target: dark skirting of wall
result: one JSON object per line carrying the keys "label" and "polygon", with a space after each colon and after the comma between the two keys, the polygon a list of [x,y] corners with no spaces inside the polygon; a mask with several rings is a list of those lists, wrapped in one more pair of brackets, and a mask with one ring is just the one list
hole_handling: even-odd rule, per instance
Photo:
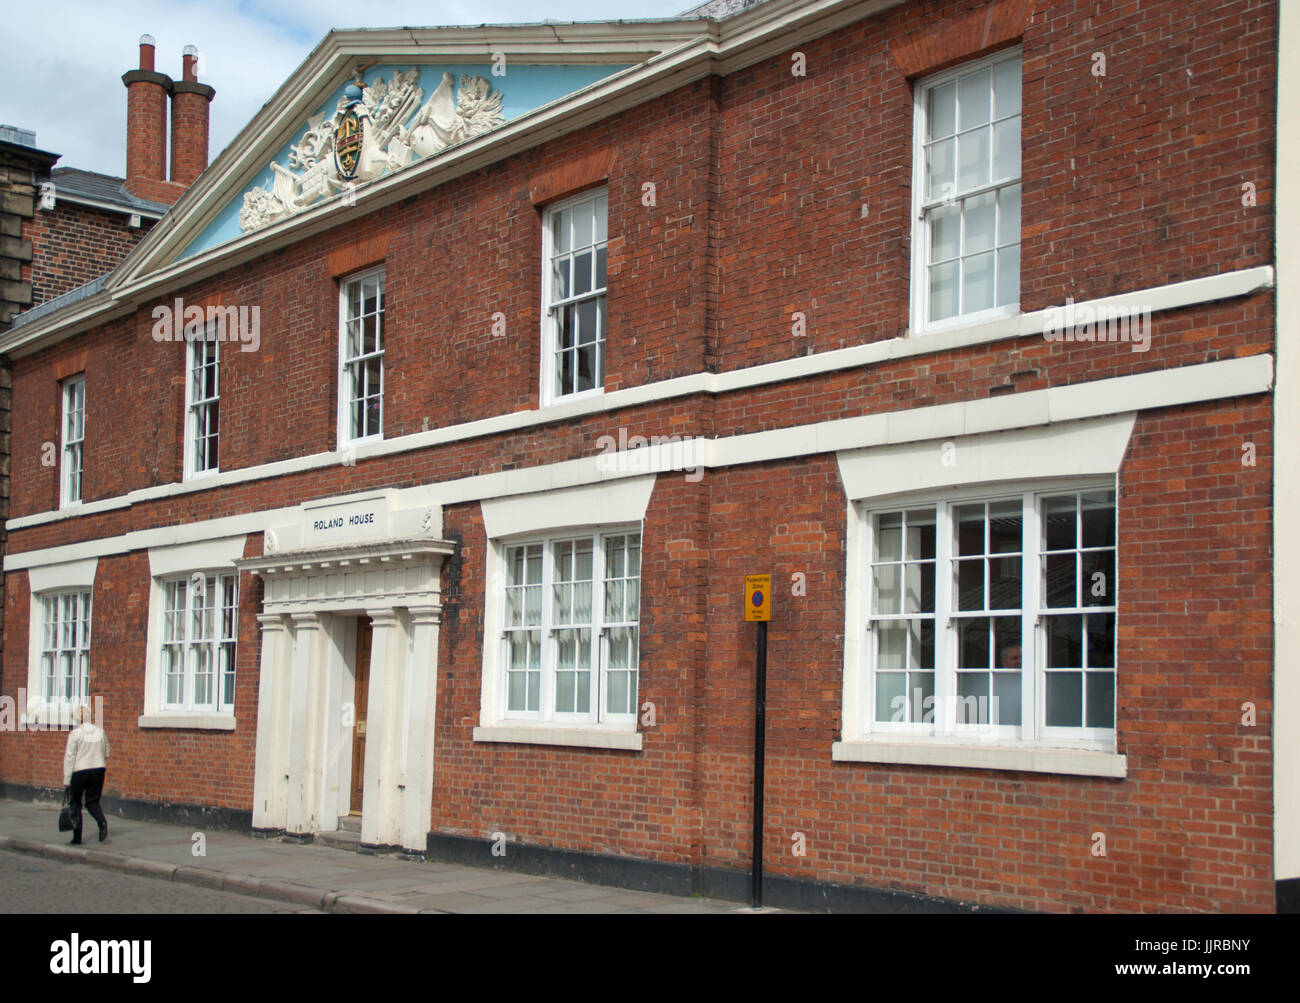
{"label": "dark skirting of wall", "polygon": [[1276,911],[1280,914],[1293,914],[1300,913],[1300,878],[1294,878],[1276,881]]}
{"label": "dark skirting of wall", "polygon": [[[724,868],[700,868],[679,864],[514,843],[430,832],[427,839],[427,856],[442,862],[499,869],[682,896],[700,896],[748,903],[750,895],[750,872]],[[815,912],[852,913],[931,914],[1010,912],[1014,911],[903,892],[812,881],[768,874],[764,879],[763,905]],[[493,856],[493,847],[504,848],[504,856]]]}
{"label": "dark skirting of wall", "polygon": [[[106,814],[116,816],[123,819],[197,826],[203,828],[250,832],[252,812],[227,808],[170,802],[154,802],[123,798],[105,794],[100,803]],[[60,803],[65,795],[62,788],[39,787],[0,781],[0,797],[23,801]]]}

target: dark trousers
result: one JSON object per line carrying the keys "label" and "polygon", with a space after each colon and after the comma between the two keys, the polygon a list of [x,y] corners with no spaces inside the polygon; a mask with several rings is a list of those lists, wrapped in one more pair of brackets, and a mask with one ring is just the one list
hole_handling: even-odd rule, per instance
{"label": "dark trousers", "polygon": [[75,823],[73,839],[81,840],[82,826],[81,804],[84,793],[86,809],[98,823],[101,828],[106,825],[106,818],[101,808],[100,803],[106,772],[105,767],[76,771],[72,774],[70,787]]}

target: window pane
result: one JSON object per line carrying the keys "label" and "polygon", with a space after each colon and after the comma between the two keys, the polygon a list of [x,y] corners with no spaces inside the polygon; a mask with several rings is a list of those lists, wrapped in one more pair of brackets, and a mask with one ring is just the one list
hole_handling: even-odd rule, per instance
{"label": "window pane", "polygon": [[1084,493],[1081,497],[1083,547],[1109,547],[1115,545],[1114,491]]}
{"label": "window pane", "polygon": [[933,563],[906,564],[903,585],[903,613],[933,613],[935,596],[935,569]]}
{"label": "window pane", "polygon": [[997,253],[997,306],[1013,305],[1019,302],[1020,257],[1020,249],[1018,245],[1001,248]]}
{"label": "window pane", "polygon": [[908,672],[908,694],[909,720],[913,723],[929,723],[933,721],[934,713],[934,672]]}
{"label": "window pane", "polygon": [[935,665],[934,636],[934,620],[914,620],[910,622],[909,641],[909,667],[933,670]]}
{"label": "window pane", "polygon": [[989,575],[989,609],[1020,609],[1022,601],[1022,584],[1021,557],[992,558],[988,563]]}
{"label": "window pane", "polygon": [[1114,728],[1114,689],[1115,677],[1113,672],[1088,672],[1086,681],[1087,689],[1086,693],[1087,711],[1086,727]]}
{"label": "window pane", "polygon": [[564,257],[552,262],[553,297],[557,300],[562,300],[570,297],[571,283],[570,278],[571,258]]}
{"label": "window pane", "polygon": [[962,618],[957,621],[958,651],[957,665],[959,669],[971,668],[988,669],[991,664],[991,656],[989,640],[989,621],[985,618]]}
{"label": "window pane", "polygon": [[906,512],[907,531],[906,536],[907,547],[906,556],[907,560],[933,560],[936,555],[935,515],[934,509],[917,509]]}
{"label": "window pane", "polygon": [[954,82],[949,82],[929,90],[928,110],[929,138],[937,139],[952,135],[955,130],[956,115],[955,110],[956,86]]}
{"label": "window pane", "polygon": [[1021,722],[1021,673],[997,671],[993,675],[994,692],[992,705],[990,709],[990,721],[1001,726],[1019,726]]}
{"label": "window pane", "polygon": [[1000,180],[1020,177],[1021,168],[1020,159],[1020,118],[1013,118],[992,127],[994,132],[992,180]]}
{"label": "window pane", "polygon": [[990,249],[994,246],[995,238],[996,208],[996,195],[991,192],[965,200],[964,204],[965,212],[965,242],[963,253],[968,254],[972,252]]}
{"label": "window pane", "polygon": [[955,204],[935,209],[931,215],[931,237],[930,260],[936,262],[955,258],[959,255],[960,245],[961,211],[959,206]]}
{"label": "window pane", "polygon": [[901,559],[902,524],[902,513],[889,513],[878,516],[876,540],[877,561],[896,561]]}
{"label": "window pane", "polygon": [[1020,244],[1020,184],[1000,189],[997,196],[998,206],[998,230],[997,241],[999,245]]}
{"label": "window pane", "polygon": [[[524,711],[527,689],[527,673],[515,672],[508,672],[508,709],[512,711]],[[522,639],[512,638],[512,646],[518,639],[522,644]]]}
{"label": "window pane", "polygon": [[1077,727],[1082,725],[1082,696],[1081,692],[1082,672],[1054,672],[1046,674],[1046,725],[1053,727]]}
{"label": "window pane", "polygon": [[593,254],[588,251],[573,258],[573,286],[572,295],[582,295],[588,293],[592,290],[593,267]]}
{"label": "window pane", "polygon": [[1076,615],[1054,615],[1045,618],[1047,629],[1047,655],[1046,668],[1075,668],[1083,666],[1082,655],[1082,616]]}
{"label": "window pane", "polygon": [[994,117],[1001,118],[1011,115],[1018,115],[1021,110],[1021,62],[1018,57],[999,64],[993,68],[993,74],[995,101]]}
{"label": "window pane", "polygon": [[571,249],[570,233],[572,216],[571,210],[565,209],[555,214],[553,218],[553,235],[555,251],[563,253]]}
{"label": "window pane", "polygon": [[957,562],[958,573],[957,582],[958,610],[965,611],[985,610],[984,578],[985,564],[982,559],[969,559]]}
{"label": "window pane", "polygon": [[1081,556],[1082,570],[1081,593],[1083,606],[1114,606],[1116,602],[1114,586],[1114,550],[1084,552]]}
{"label": "window pane", "polygon": [[991,71],[986,68],[959,78],[959,128],[965,130],[988,122],[990,117]]}
{"label": "window pane", "polygon": [[926,152],[926,169],[927,187],[926,196],[928,200],[943,199],[954,194],[954,176],[956,145],[956,139],[946,139],[930,145]]}
{"label": "window pane", "polygon": [[955,261],[930,267],[929,309],[931,321],[940,321],[957,315],[959,290],[958,283],[959,265]]}
{"label": "window pane", "polygon": [[1076,547],[1076,495],[1046,498],[1043,502],[1046,549],[1051,550],[1070,549]]}
{"label": "window pane", "polygon": [[873,613],[887,615],[901,612],[900,590],[902,566],[897,564],[877,566],[873,571]]}
{"label": "window pane", "polygon": [[577,344],[582,345],[594,343],[598,339],[599,331],[597,320],[597,300],[591,299],[581,302],[577,307]]}
{"label": "window pane", "polygon": [[616,714],[629,713],[627,692],[628,686],[628,677],[626,673],[618,672],[609,672],[608,677],[608,688],[607,711]]}
{"label": "window pane", "polygon": [[962,724],[988,723],[989,718],[990,678],[988,672],[958,672],[958,690],[957,723]]}
{"label": "window pane", "polygon": [[962,312],[967,313],[988,309],[994,305],[995,286],[994,281],[994,255],[989,251],[963,260],[964,271]]}
{"label": "window pane", "polygon": [[877,657],[877,669],[886,671],[906,668],[907,656],[907,637],[908,631],[906,622],[883,622],[877,625],[878,652]]}
{"label": "window pane", "polygon": [[989,130],[982,128],[972,132],[962,134],[957,138],[958,150],[957,192],[962,192],[989,183],[990,154]]}
{"label": "window pane", "polygon": [[906,685],[906,674],[901,672],[887,672],[876,674],[876,720],[880,722],[901,721],[906,720],[904,692]]}
{"label": "window pane", "polygon": [[1088,644],[1087,649],[1087,664],[1089,668],[1115,668],[1115,614],[1090,614],[1085,617]]}

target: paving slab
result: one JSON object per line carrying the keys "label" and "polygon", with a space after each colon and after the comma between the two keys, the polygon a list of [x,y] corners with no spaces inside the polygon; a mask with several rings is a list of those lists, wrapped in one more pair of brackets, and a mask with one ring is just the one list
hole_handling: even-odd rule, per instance
{"label": "paving slab", "polygon": [[[104,870],[286,902],[305,911],[388,913],[526,913],[530,914],[701,913],[724,914],[742,911],[737,903],[679,897],[504,870],[404,859],[394,854],[364,854],[340,848],[255,837],[246,833],[205,829],[194,821],[183,825],[109,818],[109,839],[79,847],[68,846],[67,834],[57,833],[58,805],[0,799],[0,848]],[[195,832],[204,834],[205,855],[196,858],[193,853]]]}

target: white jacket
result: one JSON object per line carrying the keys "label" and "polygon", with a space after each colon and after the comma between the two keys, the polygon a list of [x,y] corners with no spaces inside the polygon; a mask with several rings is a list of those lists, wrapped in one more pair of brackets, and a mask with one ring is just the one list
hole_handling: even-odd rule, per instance
{"label": "white jacket", "polygon": [[64,766],[64,785],[70,784],[72,773],[82,770],[106,767],[106,761],[109,755],[109,742],[103,729],[92,723],[86,722],[71,731],[67,742]]}

